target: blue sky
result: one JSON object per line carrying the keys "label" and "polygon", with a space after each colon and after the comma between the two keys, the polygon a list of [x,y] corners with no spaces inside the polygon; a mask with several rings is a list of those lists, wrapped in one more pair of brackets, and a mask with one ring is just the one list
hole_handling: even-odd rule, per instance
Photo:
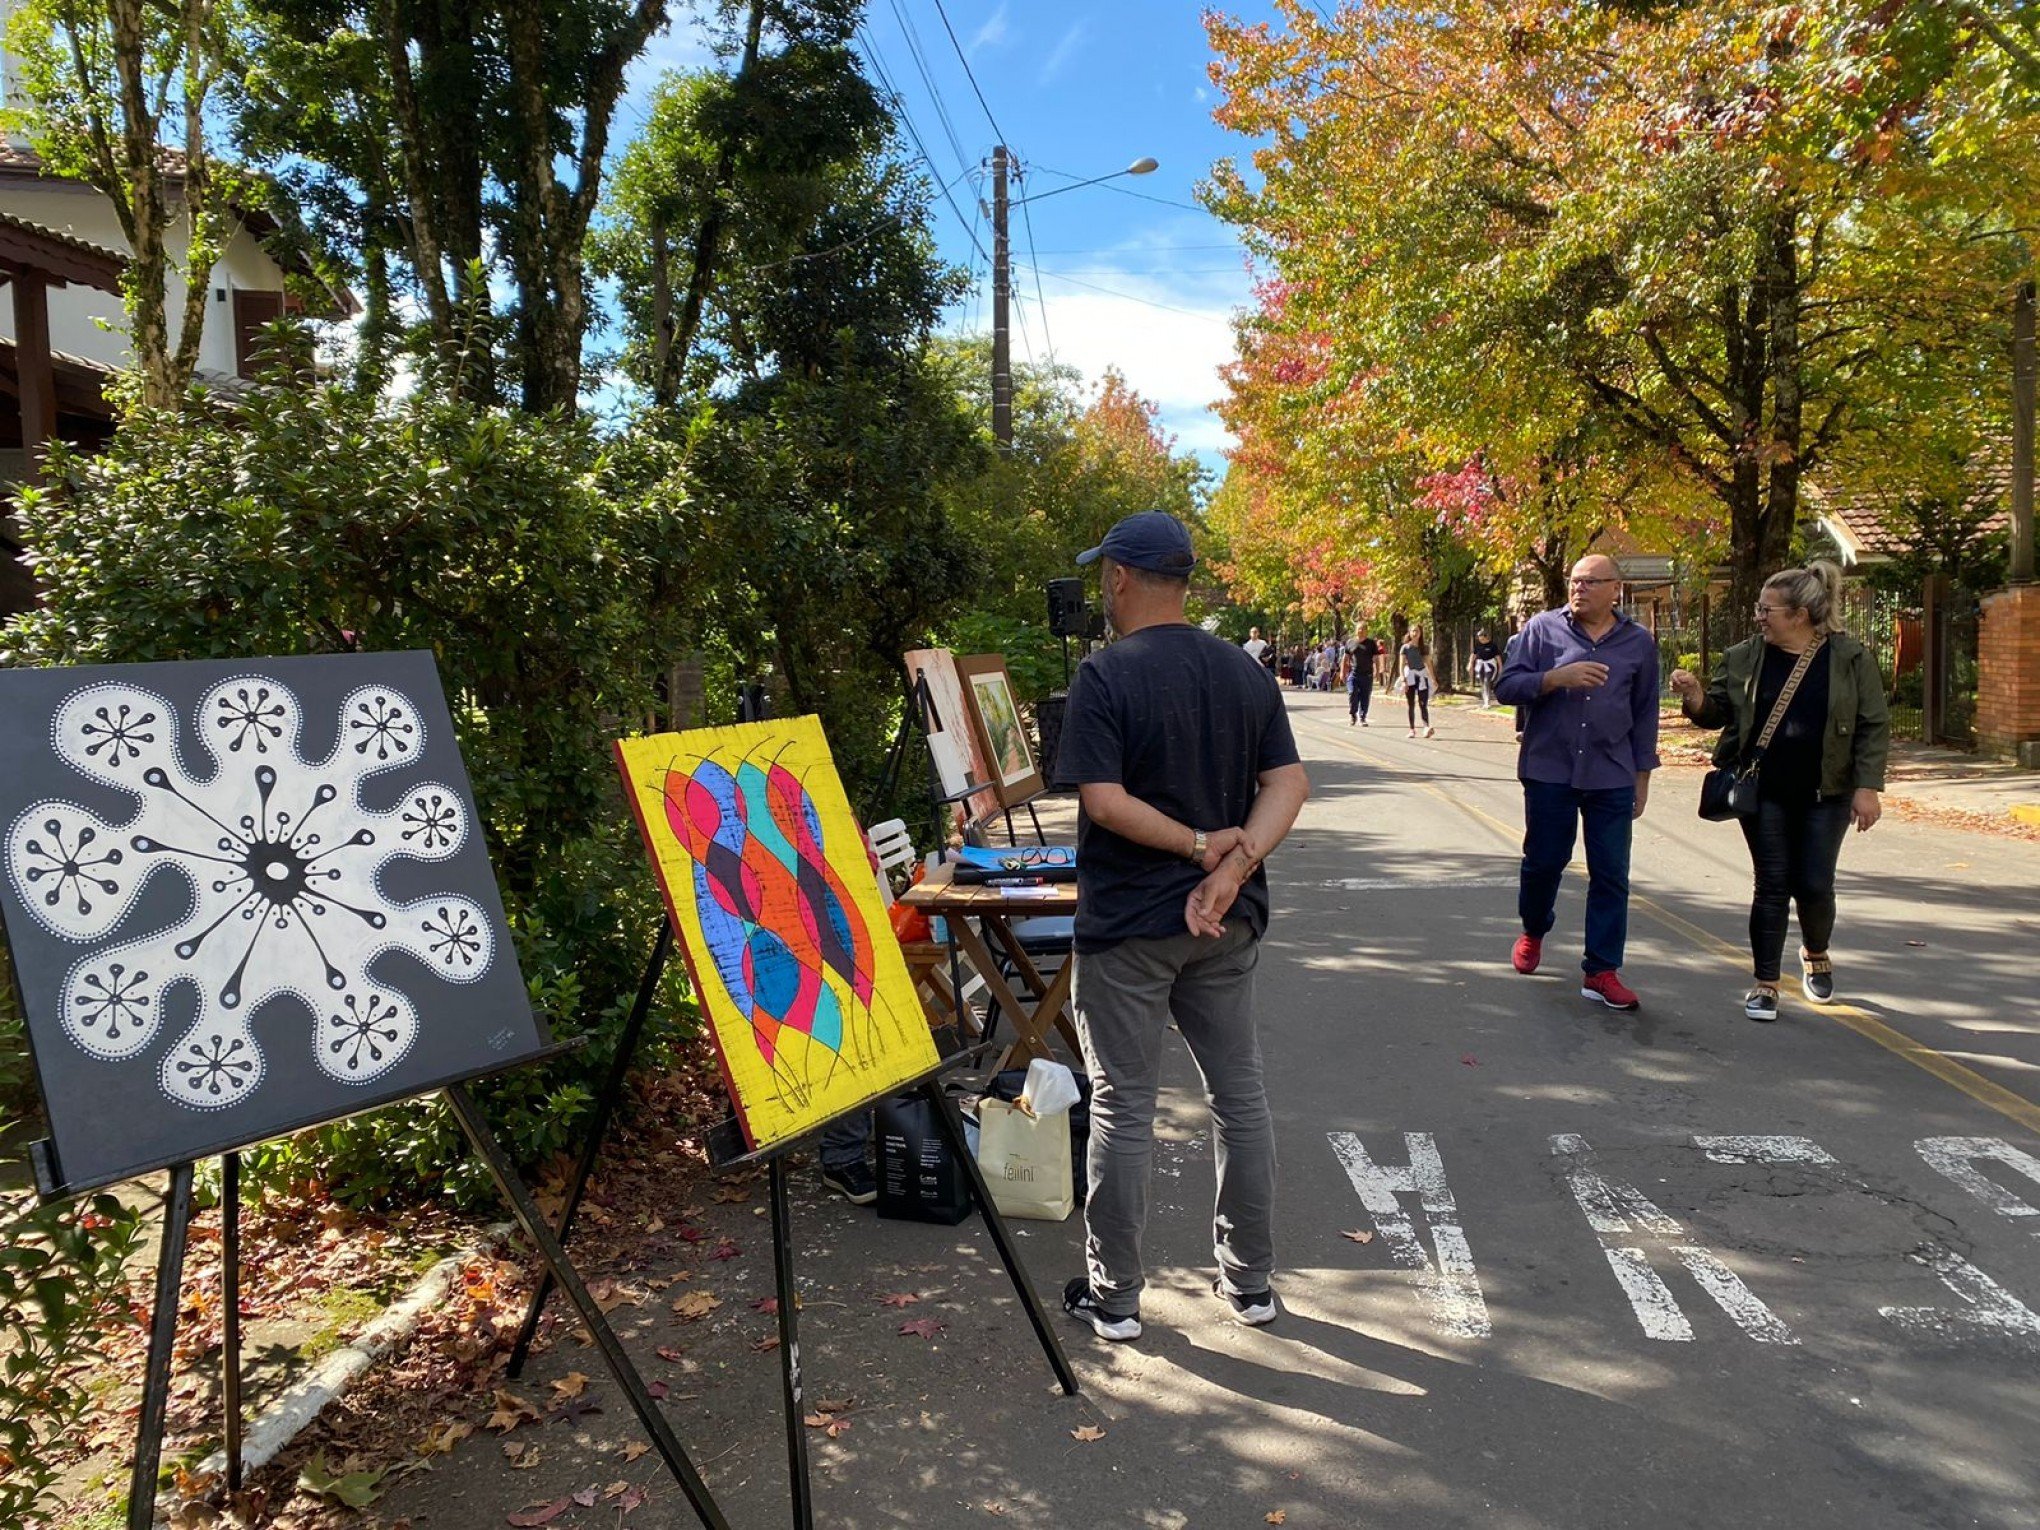
{"label": "blue sky", "polygon": [[[986,257],[991,241],[979,194],[989,197],[982,165],[1001,133],[1024,167],[1014,196],[1035,196],[1152,155],[1162,163],[1155,173],[1071,191],[1013,211],[1014,356],[1071,363],[1093,382],[1113,365],[1161,408],[1164,427],[1216,469],[1227,437],[1209,406],[1221,391],[1216,369],[1233,353],[1228,316],[1249,298],[1243,254],[1231,231],[1196,205],[1193,190],[1219,155],[1242,154],[1245,144],[1213,123],[1208,47],[1194,0],[941,0],[870,0],[860,41],[875,79],[894,88],[949,200],[937,198],[935,230],[944,256],[973,270],[975,289],[950,317],[952,329],[989,331],[990,281]],[[645,95],[663,69],[703,62],[699,36],[684,22],[658,41],[635,71],[618,130],[632,132]],[[1252,2],[1231,9],[1255,19],[1271,14],[1268,5]]]}

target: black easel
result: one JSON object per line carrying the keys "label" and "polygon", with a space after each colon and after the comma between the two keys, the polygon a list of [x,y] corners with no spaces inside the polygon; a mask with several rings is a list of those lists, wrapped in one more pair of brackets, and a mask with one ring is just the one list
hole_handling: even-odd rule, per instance
{"label": "black easel", "polygon": [[[511,1161],[489,1129],[465,1084],[455,1083],[443,1089],[456,1118],[545,1264],[547,1281],[565,1290],[639,1419],[706,1530],[728,1530],[728,1524],[599,1307],[572,1266]],[[193,1207],[194,1163],[187,1161],[170,1166],[147,1359],[128,1499],[127,1530],[152,1530],[182,1285]],[[230,1490],[238,1490],[241,1476],[239,1273],[239,1154],[223,1154],[224,1392],[227,1477]],[[66,1195],[56,1178],[50,1145],[40,1141],[30,1148],[44,1200]]]}
{"label": "black easel", "polygon": [[[733,1119],[710,1132],[709,1149],[712,1166],[724,1170],[766,1164],[770,1194],[780,1359],[793,1521],[796,1530],[813,1530],[813,1500],[807,1453],[797,1315],[798,1306],[785,1156],[834,1123],[830,1122],[798,1141],[749,1153]],[[951,1056],[911,1085],[932,1102],[951,1150],[963,1165],[976,1203],[1004,1267],[1065,1395],[1076,1396],[1080,1387],[1038,1297],[1022,1270],[1013,1242],[969,1147],[956,1105],[941,1088],[940,1078],[962,1058]],[[606,1093],[568,1191],[556,1237],[548,1228],[547,1240],[556,1251],[566,1240],[639,1043],[642,1017],[635,1010],[613,1057]],[[551,1288],[549,1278],[536,1290],[512,1359],[511,1376],[519,1372]],[[647,1007],[671,948],[670,923],[664,923],[640,992],[640,1007]],[[585,1321],[589,1309],[577,1300]]]}

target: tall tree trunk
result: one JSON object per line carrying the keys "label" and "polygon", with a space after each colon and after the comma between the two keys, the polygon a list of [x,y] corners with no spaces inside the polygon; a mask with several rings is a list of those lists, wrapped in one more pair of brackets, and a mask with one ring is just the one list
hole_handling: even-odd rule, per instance
{"label": "tall tree trunk", "polygon": [[[691,276],[666,357],[667,369],[655,380],[654,401],[667,406],[677,399],[679,374],[697,333],[706,300],[720,262],[728,192],[734,183],[737,143],[727,138],[719,151],[711,195],[697,231]],[[735,85],[742,100],[753,83],[762,35],[766,0],[750,0],[744,54]]]}
{"label": "tall tree trunk", "polygon": [[165,248],[166,219],[157,144],[158,119],[150,101],[144,54],[145,34],[143,0],[106,0],[121,116],[119,174],[127,196],[114,195],[117,207],[124,202],[131,257],[124,280],[131,344],[140,378],[142,403],[151,407],[172,407],[182,391],[175,384],[166,312],[167,252]]}

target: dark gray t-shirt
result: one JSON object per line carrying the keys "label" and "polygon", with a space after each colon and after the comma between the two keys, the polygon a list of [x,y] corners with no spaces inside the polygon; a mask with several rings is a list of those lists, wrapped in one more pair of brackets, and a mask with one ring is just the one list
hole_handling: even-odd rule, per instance
{"label": "dark gray t-shirt", "polygon": [[[1083,660],[1073,680],[1055,766],[1057,786],[1112,783],[1180,822],[1207,832],[1244,825],[1257,792],[1259,774],[1300,760],[1275,678],[1242,650],[1190,625],[1146,627]],[[1075,945],[1080,953],[1094,953],[1131,938],[1157,938],[1186,934],[1183,904],[1205,874],[1195,862],[1127,840],[1080,815]],[[1265,872],[1257,868],[1226,918],[1244,919],[1258,939],[1265,931],[1269,909]]]}

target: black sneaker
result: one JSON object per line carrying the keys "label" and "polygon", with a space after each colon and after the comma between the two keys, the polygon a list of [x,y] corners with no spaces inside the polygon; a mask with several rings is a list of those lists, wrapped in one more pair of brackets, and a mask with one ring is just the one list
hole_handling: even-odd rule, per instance
{"label": "black sneaker", "polygon": [[1744,1014],[1751,1020],[1763,1022],[1775,1021],[1778,1016],[1778,996],[1775,990],[1756,986],[1746,994],[1744,1002]]}
{"label": "black sneaker", "polygon": [[1121,1342],[1139,1338],[1143,1328],[1137,1314],[1119,1317],[1106,1313],[1091,1290],[1086,1277],[1075,1277],[1066,1284],[1063,1296],[1063,1309],[1074,1317],[1089,1324],[1100,1337],[1112,1341]]}
{"label": "black sneaker", "polygon": [[1801,950],[1802,984],[1805,995],[1812,1003],[1825,1004],[1833,1001],[1835,990],[1832,963],[1828,954],[1813,955]]}
{"label": "black sneaker", "polygon": [[1213,1293],[1227,1304],[1235,1321],[1246,1326],[1263,1326],[1273,1322],[1278,1315],[1279,1309],[1272,1289],[1248,1295],[1235,1295],[1226,1291],[1221,1281],[1214,1279],[1212,1287]]}
{"label": "black sneaker", "polygon": [[862,1206],[873,1203],[877,1197],[878,1189],[875,1177],[867,1165],[861,1162],[839,1168],[823,1167],[821,1175],[823,1185],[839,1194],[853,1205]]}

